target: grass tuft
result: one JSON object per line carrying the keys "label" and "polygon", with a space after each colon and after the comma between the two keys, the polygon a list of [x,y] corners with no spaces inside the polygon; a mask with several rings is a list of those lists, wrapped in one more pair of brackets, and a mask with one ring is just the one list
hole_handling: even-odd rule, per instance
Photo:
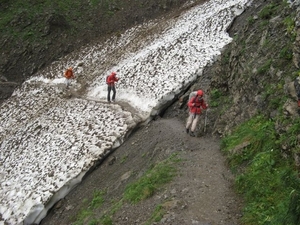
{"label": "grass tuft", "polygon": [[178,159],[175,155],[168,159],[156,165],[150,170],[146,172],[146,174],[137,181],[127,186],[124,195],[124,199],[129,201],[133,203],[136,203],[144,199],[151,197],[159,187],[171,181],[172,179],[176,174],[176,169],[174,165],[175,162],[179,160]]}

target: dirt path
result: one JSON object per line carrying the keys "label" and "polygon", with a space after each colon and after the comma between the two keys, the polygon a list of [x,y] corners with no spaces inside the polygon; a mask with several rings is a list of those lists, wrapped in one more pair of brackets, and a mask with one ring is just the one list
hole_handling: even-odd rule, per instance
{"label": "dirt path", "polygon": [[[177,164],[178,174],[173,181],[162,188],[150,198],[134,205],[123,202],[122,207],[117,210],[113,217],[113,224],[123,225],[144,224],[151,216],[157,206],[162,205],[165,211],[163,219],[159,222],[152,224],[188,225],[192,224],[211,225],[232,225],[239,224],[240,212],[240,201],[232,189],[233,178],[225,163],[225,159],[219,149],[219,140],[209,135],[194,138],[189,136],[185,133],[183,117],[171,116],[166,114],[164,118],[160,118],[150,123],[137,131],[96,169],[85,178],[82,183],[78,186],[67,196],[57,204],[41,224],[48,225],[57,225],[72,224],[79,213],[93,198],[93,190],[106,190],[105,198],[103,206],[94,212],[98,219],[117,202],[122,198],[126,185],[138,179],[148,169],[155,164],[169,157],[175,152],[183,160]],[[84,224],[89,224],[87,220]]]}

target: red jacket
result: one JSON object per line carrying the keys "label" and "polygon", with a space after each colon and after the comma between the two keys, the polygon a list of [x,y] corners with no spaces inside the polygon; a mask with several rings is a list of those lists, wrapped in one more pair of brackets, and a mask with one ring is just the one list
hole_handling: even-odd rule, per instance
{"label": "red jacket", "polygon": [[107,81],[108,85],[114,86],[115,85],[115,81],[116,82],[120,79],[116,77],[116,73],[113,72],[112,74],[108,76]]}
{"label": "red jacket", "polygon": [[68,79],[74,78],[74,76],[72,68],[70,68],[66,70],[64,76]]}
{"label": "red jacket", "polygon": [[193,97],[192,97],[188,103],[189,104],[187,104],[191,113],[197,114],[201,114],[201,108],[204,109],[208,108],[207,107],[207,105],[203,99],[199,100],[198,96],[197,95]]}

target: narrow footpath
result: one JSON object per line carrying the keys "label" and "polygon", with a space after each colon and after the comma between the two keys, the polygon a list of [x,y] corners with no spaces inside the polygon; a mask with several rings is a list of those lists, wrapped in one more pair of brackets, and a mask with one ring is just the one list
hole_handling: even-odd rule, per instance
{"label": "narrow footpath", "polygon": [[[185,133],[185,115],[176,115],[171,109],[165,113],[164,118],[158,118],[132,134],[126,142],[115,151],[97,168],[92,172],[67,196],[55,205],[41,224],[46,225],[63,225],[74,224],[79,214],[93,198],[94,191],[105,190],[104,204],[93,213],[99,218],[111,208],[112,204],[117,202],[122,198],[126,185],[133,182],[143,175],[148,169],[175,153],[181,160],[177,165],[177,176],[169,183],[159,190],[150,198],[133,205],[124,201],[121,207],[116,210],[113,217],[113,224],[120,225],[144,224],[151,216],[157,206],[161,205],[164,209],[164,216],[160,221],[151,224],[184,225],[198,224],[203,225],[238,225],[241,214],[241,202],[233,189],[233,176],[226,165],[226,161],[220,150],[220,140],[208,134],[198,137],[191,137]],[[89,224],[88,220],[83,224]]]}

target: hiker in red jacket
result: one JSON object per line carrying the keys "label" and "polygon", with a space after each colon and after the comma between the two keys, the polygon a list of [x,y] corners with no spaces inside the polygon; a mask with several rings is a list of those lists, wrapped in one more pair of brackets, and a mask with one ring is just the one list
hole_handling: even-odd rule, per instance
{"label": "hiker in red jacket", "polygon": [[111,90],[113,91],[112,102],[116,101],[115,100],[116,94],[115,82],[116,82],[120,79],[116,77],[116,73],[114,72],[112,72],[111,75],[108,76],[107,79],[108,90],[107,101],[110,102],[110,96]]}
{"label": "hiker in red jacket", "polygon": [[73,71],[73,68],[71,67],[69,68],[65,71],[64,75],[66,79],[66,85],[68,89],[69,87],[71,82],[72,81],[70,80],[75,78]]}
{"label": "hiker in red jacket", "polygon": [[203,92],[202,90],[198,90],[196,95],[190,99],[187,105],[188,105],[189,109],[189,116],[187,120],[186,128],[186,132],[189,133],[190,130],[190,136],[196,137],[194,132],[196,128],[198,122],[202,111],[201,109],[207,109],[208,105],[209,104],[206,104],[203,98],[204,93]]}

